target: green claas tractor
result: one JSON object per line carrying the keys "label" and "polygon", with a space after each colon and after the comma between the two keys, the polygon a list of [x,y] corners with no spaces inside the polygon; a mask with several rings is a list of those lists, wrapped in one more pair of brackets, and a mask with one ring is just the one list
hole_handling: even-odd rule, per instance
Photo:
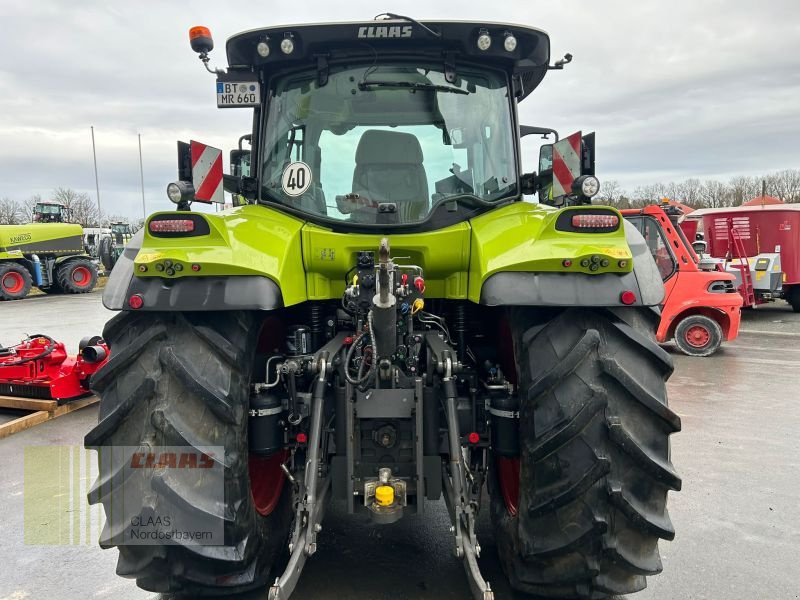
{"label": "green claas tractor", "polygon": [[130,241],[132,234],[130,224],[122,222],[112,222],[110,225],[110,235],[105,235],[100,238],[97,252],[100,262],[107,271],[111,271],[122,253],[126,244]]}
{"label": "green claas tractor", "polygon": [[[519,125],[517,107],[539,85],[548,70],[562,68],[571,56],[551,64],[549,37],[535,28],[486,22],[423,22],[391,15],[366,22],[271,27],[244,32],[227,40],[227,70],[208,67],[211,36],[205,27],[190,30],[190,42],[216,80],[218,106],[252,108],[251,150],[235,150],[235,162],[253,165],[222,176],[220,152],[198,143],[179,144],[179,180],[166,189],[177,210],[154,213],[126,247],[103,293],[106,307],[120,312],[104,329],[112,357],[91,383],[101,402],[99,423],[85,438],[86,447],[99,450],[100,475],[88,498],[105,506],[107,521],[99,543],[119,549],[118,573],[157,593],[228,594],[265,585],[272,600],[288,598],[319,546],[326,506],[332,501],[379,526],[426,512],[443,497],[452,519],[449,547],[464,566],[474,598],[495,597],[481,571],[475,525],[484,492],[504,573],[515,590],[556,598],[597,598],[640,591],[662,569],[657,542],[675,537],[665,501],[682,483],[670,461],[670,435],[680,429],[680,418],[667,405],[665,382],[674,365],[654,340],[663,283],[642,236],[613,208],[590,205],[595,192],[592,136],[569,136],[550,147],[549,177],[526,171],[520,156],[520,136],[550,130]],[[217,213],[191,212],[191,204],[215,197],[220,184],[246,203]],[[524,201],[523,195],[540,191],[541,204]]]}
{"label": "green claas tractor", "polygon": [[70,210],[62,204],[50,202],[40,202],[35,205],[33,213],[33,223],[22,225],[0,225],[0,300],[13,300],[25,298],[33,285],[48,293],[83,293],[91,291],[96,285],[98,274],[97,268],[86,253],[83,244],[83,233],[80,225],[68,223]]}

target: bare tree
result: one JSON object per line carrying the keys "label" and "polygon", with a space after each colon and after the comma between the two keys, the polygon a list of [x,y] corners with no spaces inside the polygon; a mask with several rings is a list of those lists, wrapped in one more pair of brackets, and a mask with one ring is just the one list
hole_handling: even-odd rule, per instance
{"label": "bare tree", "polygon": [[761,195],[761,178],[753,176],[734,176],[729,182],[731,201],[732,206],[739,206],[748,201],[756,197]]}
{"label": "bare tree", "polygon": [[37,203],[42,201],[42,198],[40,194],[33,194],[28,198],[20,202],[21,217],[25,223],[31,222],[32,220],[34,207]]}
{"label": "bare tree", "polygon": [[0,225],[13,225],[22,223],[22,211],[20,205],[17,201],[5,197],[0,200]]}
{"label": "bare tree", "polygon": [[619,201],[620,198],[624,193],[618,181],[614,180],[608,180],[601,183],[600,191],[597,199],[603,204],[616,205]]}
{"label": "bare tree", "polygon": [[800,202],[800,170],[794,169],[786,169],[769,175],[766,178],[769,193],[786,202]]}
{"label": "bare tree", "polygon": [[665,187],[665,192],[662,198],[668,198],[669,200],[680,201],[682,200],[682,195],[681,184],[674,182],[669,182]]}
{"label": "bare tree", "polygon": [[681,202],[691,207],[695,208],[701,206],[701,194],[702,184],[700,180],[695,178],[689,178],[678,185],[678,190],[677,195]]}
{"label": "bare tree", "polygon": [[659,182],[660,183],[651,184],[644,186],[640,186],[635,189],[633,195],[632,205],[637,207],[660,203],[661,199],[665,197],[667,193],[667,186]]}
{"label": "bare tree", "polygon": [[711,208],[718,208],[731,205],[731,196],[729,188],[724,184],[716,180],[708,180],[702,184],[700,195],[703,206]]}
{"label": "bare tree", "polygon": [[86,193],[82,192],[78,192],[70,188],[63,188],[59,187],[54,190],[53,195],[53,200],[61,203],[71,209],[73,220],[85,227],[97,227],[100,221],[97,207]]}

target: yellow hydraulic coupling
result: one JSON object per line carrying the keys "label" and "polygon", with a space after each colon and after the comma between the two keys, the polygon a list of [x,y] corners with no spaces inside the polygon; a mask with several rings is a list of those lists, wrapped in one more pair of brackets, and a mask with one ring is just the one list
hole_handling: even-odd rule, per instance
{"label": "yellow hydraulic coupling", "polygon": [[376,503],[380,506],[390,506],[394,501],[394,490],[392,486],[384,485],[375,488],[375,499]]}

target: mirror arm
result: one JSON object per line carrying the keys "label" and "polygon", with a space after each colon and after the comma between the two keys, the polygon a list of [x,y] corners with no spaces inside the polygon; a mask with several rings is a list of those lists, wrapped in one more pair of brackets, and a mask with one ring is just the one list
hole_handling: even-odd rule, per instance
{"label": "mirror arm", "polygon": [[544,127],[533,126],[525,125],[520,125],[520,138],[533,134],[541,134],[544,139],[546,139],[548,135],[552,134],[555,138],[555,142],[559,142],[559,136],[557,131],[553,129]]}
{"label": "mirror arm", "polygon": [[224,191],[234,194],[241,194],[241,179],[233,175],[223,174],[223,187]]}
{"label": "mirror arm", "polygon": [[240,193],[245,197],[251,200],[255,200],[258,195],[258,180],[253,177],[242,177],[240,180]]}
{"label": "mirror arm", "polygon": [[228,193],[241,195],[251,200],[256,199],[258,187],[256,178],[250,177],[238,177],[233,175],[223,174],[223,189]]}
{"label": "mirror arm", "polygon": [[520,176],[520,189],[522,194],[527,195],[532,195],[538,191],[539,180],[536,171],[531,173],[525,173]]}

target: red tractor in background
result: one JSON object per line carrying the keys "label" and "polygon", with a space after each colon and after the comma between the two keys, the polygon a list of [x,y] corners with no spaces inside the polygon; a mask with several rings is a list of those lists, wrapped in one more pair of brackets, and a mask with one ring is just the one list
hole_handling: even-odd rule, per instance
{"label": "red tractor in background", "polygon": [[664,343],[673,338],[680,351],[691,356],[708,356],[714,353],[723,341],[732,341],[738,334],[743,299],[734,286],[735,276],[715,270],[711,271],[700,269],[698,258],[678,224],[682,211],[665,203],[661,206],[653,205],[638,209],[629,209],[621,211],[624,217],[638,228],[646,241],[664,281],[665,291],[661,320],[656,334],[657,342]]}

